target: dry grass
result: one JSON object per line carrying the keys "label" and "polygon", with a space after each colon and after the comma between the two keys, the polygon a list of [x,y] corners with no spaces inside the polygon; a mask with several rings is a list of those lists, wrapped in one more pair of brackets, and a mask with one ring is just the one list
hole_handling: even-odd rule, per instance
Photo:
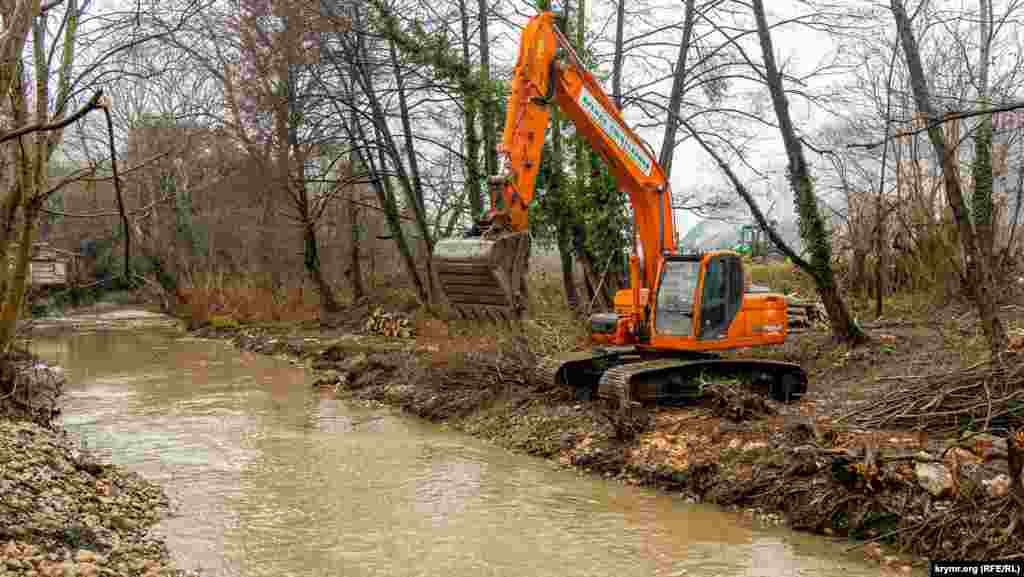
{"label": "dry grass", "polygon": [[319,295],[314,291],[301,287],[289,287],[277,290],[258,277],[229,278],[223,275],[209,275],[189,287],[182,288],[177,313],[187,319],[192,326],[206,325],[214,317],[229,318],[241,323],[250,323],[316,320],[319,316]]}
{"label": "dry grass", "polygon": [[528,279],[529,301],[528,316],[520,323],[499,323],[457,319],[450,315],[443,320],[423,308],[418,309],[413,316],[418,340],[437,350],[440,357],[446,358],[472,352],[500,352],[525,344],[532,353],[539,355],[548,355],[575,349],[585,345],[587,340],[587,322],[573,313],[567,305],[560,272],[552,271],[550,266],[533,266]]}
{"label": "dry grass", "polygon": [[768,287],[772,290],[787,295],[799,296],[803,298],[814,298],[816,294],[814,283],[810,276],[798,269],[795,265],[785,262],[751,263],[746,261],[745,266],[749,271],[752,283]]}

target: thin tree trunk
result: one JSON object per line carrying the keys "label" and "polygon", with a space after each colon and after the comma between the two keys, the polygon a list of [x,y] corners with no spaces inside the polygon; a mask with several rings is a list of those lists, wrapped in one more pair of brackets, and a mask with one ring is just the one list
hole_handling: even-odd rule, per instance
{"label": "thin tree trunk", "polygon": [[767,23],[762,0],[752,0],[765,67],[765,73],[779,125],[780,131],[787,154],[790,184],[797,197],[797,211],[800,222],[801,235],[810,253],[811,274],[815,280],[819,294],[828,314],[833,335],[842,341],[855,344],[865,341],[867,337],[854,321],[838,289],[831,263],[831,248],[830,239],[818,207],[818,202],[809,168],[803,153],[802,145],[796,134],[790,115],[781,77],[775,62],[773,45]]}
{"label": "thin tree trunk", "polygon": [[550,162],[552,168],[551,181],[549,185],[547,195],[549,204],[556,216],[556,232],[562,275],[563,287],[565,292],[567,305],[570,310],[575,310],[578,303],[578,297],[575,280],[572,249],[569,226],[568,209],[565,200],[563,158],[563,140],[561,130],[561,114],[555,105],[552,116],[552,158]]}
{"label": "thin tree trunk", "polygon": [[[623,105],[622,82],[622,71],[624,59],[624,40],[625,0],[618,0],[616,7],[616,32],[613,58],[612,79],[612,99],[621,112]],[[603,273],[605,277],[605,291],[608,296],[608,302],[614,302],[614,294],[627,283],[628,273],[616,262],[613,266]],[[621,203],[613,201],[605,206],[612,214],[613,223],[622,220],[623,207]],[[595,168],[599,166],[601,161],[596,152],[592,150],[591,159],[591,166]],[[621,198],[621,191],[615,190],[616,197]]]}
{"label": "thin tree trunk", "polygon": [[[992,118],[990,114],[979,117],[979,124],[975,137],[975,160],[972,167],[974,183],[974,192],[971,204],[980,256],[990,263],[994,246],[993,218],[994,214],[992,161],[991,157],[992,135]],[[989,68],[991,41],[991,0],[978,0],[980,11],[980,27],[978,77],[978,108],[983,111],[989,109]]]}
{"label": "thin tree trunk", "polygon": [[673,156],[679,125],[679,116],[685,84],[687,58],[692,40],[692,36],[695,19],[695,0],[685,0],[683,34],[680,40],[677,60],[674,71],[673,85],[670,94],[668,108],[668,114],[659,158],[659,162],[667,178],[670,176]]}
{"label": "thin tree trunk", "polygon": [[[883,150],[879,182],[875,200],[875,219],[876,223],[875,234],[876,261],[875,280],[876,290],[875,311],[876,317],[882,317],[883,312],[884,297],[886,293],[886,279],[889,263],[889,247],[885,240],[888,235],[887,223],[888,213],[884,205],[884,195],[886,179],[889,146],[890,123],[886,120],[884,135],[885,144]],[[893,53],[890,60],[887,84],[886,107],[885,119],[891,118],[892,96],[892,85],[895,68],[895,62],[898,52],[898,46],[894,46]]]}
{"label": "thin tree trunk", "polygon": [[15,333],[29,282],[31,254],[35,233],[35,227],[38,217],[40,206],[35,202],[30,202],[24,208],[23,219],[13,277],[9,281],[0,318],[0,353],[4,354],[8,352]]}
{"label": "thin tree trunk", "polygon": [[304,264],[311,279],[317,287],[320,294],[321,308],[324,313],[333,314],[338,312],[342,309],[334,294],[334,289],[325,277],[322,269],[315,224],[307,219],[304,229]]}
{"label": "thin tree trunk", "polygon": [[1016,505],[1017,517],[1012,518],[1010,526],[1006,529],[1006,537],[1010,536],[1019,525],[1024,524],[1024,479],[1024,447],[1018,441],[1018,436],[1024,437],[1024,428],[1016,432],[1011,428],[1006,433],[1008,470],[1010,482],[1010,494]]}
{"label": "thin tree trunk", "polygon": [[[429,303],[429,296],[420,278],[415,259],[405,236],[400,217],[394,199],[389,178],[382,170],[378,169],[372,156],[364,153],[361,144],[379,141],[379,132],[375,132],[376,139],[369,140],[354,111],[350,120],[351,127],[349,131],[350,137],[353,141],[353,148],[361,165],[365,166],[371,177],[371,183],[387,221],[391,235],[394,240],[401,259],[405,266],[408,276],[421,303]],[[385,151],[381,146],[378,150],[380,157],[381,166],[386,166]]]}
{"label": "thin tree trunk", "polygon": [[[320,294],[321,312],[328,315],[340,312],[341,307],[335,295],[334,288],[327,279],[322,270],[318,236],[317,231],[317,221],[318,217],[311,213],[311,206],[307,186],[303,175],[297,175],[296,180],[288,179],[288,185],[297,187],[296,194],[288,195],[296,201],[298,212],[303,229],[304,261],[304,266],[311,280],[317,288]],[[305,166],[305,160],[296,144],[295,148],[296,166]]]}
{"label": "thin tree trunk", "polygon": [[[466,179],[465,191],[468,196],[472,217],[474,221],[482,216],[484,210],[481,186],[483,180],[480,173],[479,157],[480,141],[476,125],[476,121],[478,104],[476,95],[463,88],[462,93],[464,97],[463,108],[463,120],[465,135],[466,157],[465,161]],[[459,0],[462,41],[462,51],[463,63],[468,70],[471,65],[470,51],[469,18],[465,0]]]}
{"label": "thin tree trunk", "polygon": [[[587,144],[585,139],[578,135],[575,149],[576,157],[576,171],[575,173],[577,193],[581,199],[585,196],[586,186],[587,161],[588,159],[586,154]],[[577,53],[581,58],[585,58],[585,27],[586,23],[584,5],[585,0],[577,0],[577,13],[575,47]]]}
{"label": "thin tree trunk", "polygon": [[614,50],[612,76],[612,97],[617,107],[622,110],[622,66],[624,54],[624,36],[625,0],[618,0],[617,4],[616,23],[616,32]]}
{"label": "thin tree trunk", "polygon": [[998,354],[1006,348],[1007,338],[1005,327],[998,315],[996,292],[998,288],[991,273],[991,263],[987,262],[979,248],[974,229],[966,211],[962,189],[952,157],[948,154],[942,127],[936,121],[937,117],[930,101],[930,96],[917,44],[902,0],[891,0],[891,7],[897,26],[907,63],[911,84],[917,107],[929,121],[928,135],[936,156],[942,163],[945,189],[949,205],[957,226],[961,243],[968,261],[965,275],[992,354]]}
{"label": "thin tree trunk", "polygon": [[108,107],[104,107],[104,111],[107,125],[112,168],[112,175],[116,196],[124,237],[124,254],[123,281],[126,285],[130,285],[133,281],[131,269],[131,230],[127,215],[123,198],[120,180],[117,168],[116,153],[112,120]]}
{"label": "thin tree trunk", "polygon": [[[14,177],[10,189],[5,196],[3,204],[0,208],[0,217],[2,221],[0,228],[0,258],[7,258],[11,241],[15,238],[16,232],[18,210],[26,195],[25,189],[28,176],[27,158],[22,156],[21,148],[11,146],[12,154],[6,161],[17,167],[19,172]],[[14,125],[22,126],[27,123],[27,114],[24,98],[18,97],[23,93],[22,76],[16,75],[13,80],[11,113]],[[0,266],[0,298],[6,294],[11,275],[9,266]],[[7,67],[0,65],[0,71],[6,71]],[[0,341],[0,345],[6,346],[6,341]]]}
{"label": "thin tree trunk", "polygon": [[345,274],[349,281],[352,291],[354,300],[361,300],[366,294],[365,288],[363,284],[360,257],[360,237],[361,229],[359,225],[359,207],[355,201],[356,187],[352,186],[349,191],[349,196],[347,204],[350,226],[349,266],[345,269]]}
{"label": "thin tree trunk", "polygon": [[412,205],[415,222],[426,250],[423,259],[426,271],[425,289],[426,287],[427,304],[432,303],[435,295],[434,284],[435,278],[432,265],[434,243],[430,229],[427,223],[424,196],[411,125],[410,114],[408,107],[404,82],[393,41],[389,41],[389,50],[396,82],[396,90],[400,111],[400,116],[409,166],[409,174],[405,171],[398,149],[391,135],[379,103],[375,94],[369,94],[369,99],[380,124],[379,128],[385,137],[386,146],[391,152],[401,185],[408,203]]}
{"label": "thin tree trunk", "polygon": [[478,0],[480,29],[479,28],[481,66],[480,75],[481,94],[483,105],[482,128],[485,144],[485,167],[487,175],[494,175],[498,173],[497,155],[496,104],[491,86],[489,49],[490,45],[488,25],[488,11],[487,0]]}

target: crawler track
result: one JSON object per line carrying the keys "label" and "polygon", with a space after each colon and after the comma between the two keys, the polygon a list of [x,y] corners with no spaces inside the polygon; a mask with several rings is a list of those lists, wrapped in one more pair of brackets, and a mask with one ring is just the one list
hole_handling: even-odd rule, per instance
{"label": "crawler track", "polygon": [[808,379],[805,372],[799,365],[777,361],[753,359],[723,359],[705,355],[701,358],[677,355],[668,356],[662,355],[647,356],[637,351],[605,351],[598,350],[572,353],[543,359],[535,369],[538,378],[555,387],[573,387],[578,399],[589,400],[595,396],[623,410],[647,403],[677,403],[697,400],[704,394],[699,377],[703,374],[722,377],[747,376],[753,386],[764,386],[768,395],[777,401],[790,402],[800,399],[806,391]]}
{"label": "crawler track", "polygon": [[580,351],[542,359],[534,369],[535,375],[539,382],[547,383],[556,388],[572,387],[577,398],[581,400],[590,400],[597,389],[598,383],[602,375],[608,367],[614,366],[624,361],[622,352],[588,351]]}

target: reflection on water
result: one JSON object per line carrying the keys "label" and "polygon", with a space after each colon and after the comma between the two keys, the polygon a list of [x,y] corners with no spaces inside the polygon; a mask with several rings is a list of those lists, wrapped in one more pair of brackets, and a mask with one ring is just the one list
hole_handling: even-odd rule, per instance
{"label": "reflection on water", "polygon": [[235,350],[224,343],[178,338],[174,334],[115,332],[56,337],[36,343],[38,353],[65,366],[71,380],[64,422],[98,452],[163,484],[179,509],[177,515],[159,525],[181,565],[207,575],[296,576],[532,575],[569,576],[728,575],[732,576],[875,575],[879,569],[845,557],[840,546],[788,532],[751,529],[737,517],[644,490],[577,476],[542,461],[516,456],[388,411],[357,408],[317,394],[310,386],[311,375],[287,363]]}

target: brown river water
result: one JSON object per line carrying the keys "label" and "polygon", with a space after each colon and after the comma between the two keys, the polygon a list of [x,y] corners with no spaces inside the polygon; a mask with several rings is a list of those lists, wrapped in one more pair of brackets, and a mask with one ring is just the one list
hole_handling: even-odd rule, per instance
{"label": "brown river water", "polygon": [[743,515],[686,503],[677,497],[575,474],[542,460],[514,454],[389,410],[361,408],[321,396],[311,388],[312,373],[286,361],[238,351],[226,343],[186,338],[169,330],[128,331],[120,330],[36,337],[33,347],[40,356],[63,365],[71,380],[62,422],[103,458],[128,467],[163,485],[175,505],[175,515],[158,526],[181,567],[211,576],[636,576],[879,576],[881,568],[845,551],[850,545],[777,528],[762,528]]}

